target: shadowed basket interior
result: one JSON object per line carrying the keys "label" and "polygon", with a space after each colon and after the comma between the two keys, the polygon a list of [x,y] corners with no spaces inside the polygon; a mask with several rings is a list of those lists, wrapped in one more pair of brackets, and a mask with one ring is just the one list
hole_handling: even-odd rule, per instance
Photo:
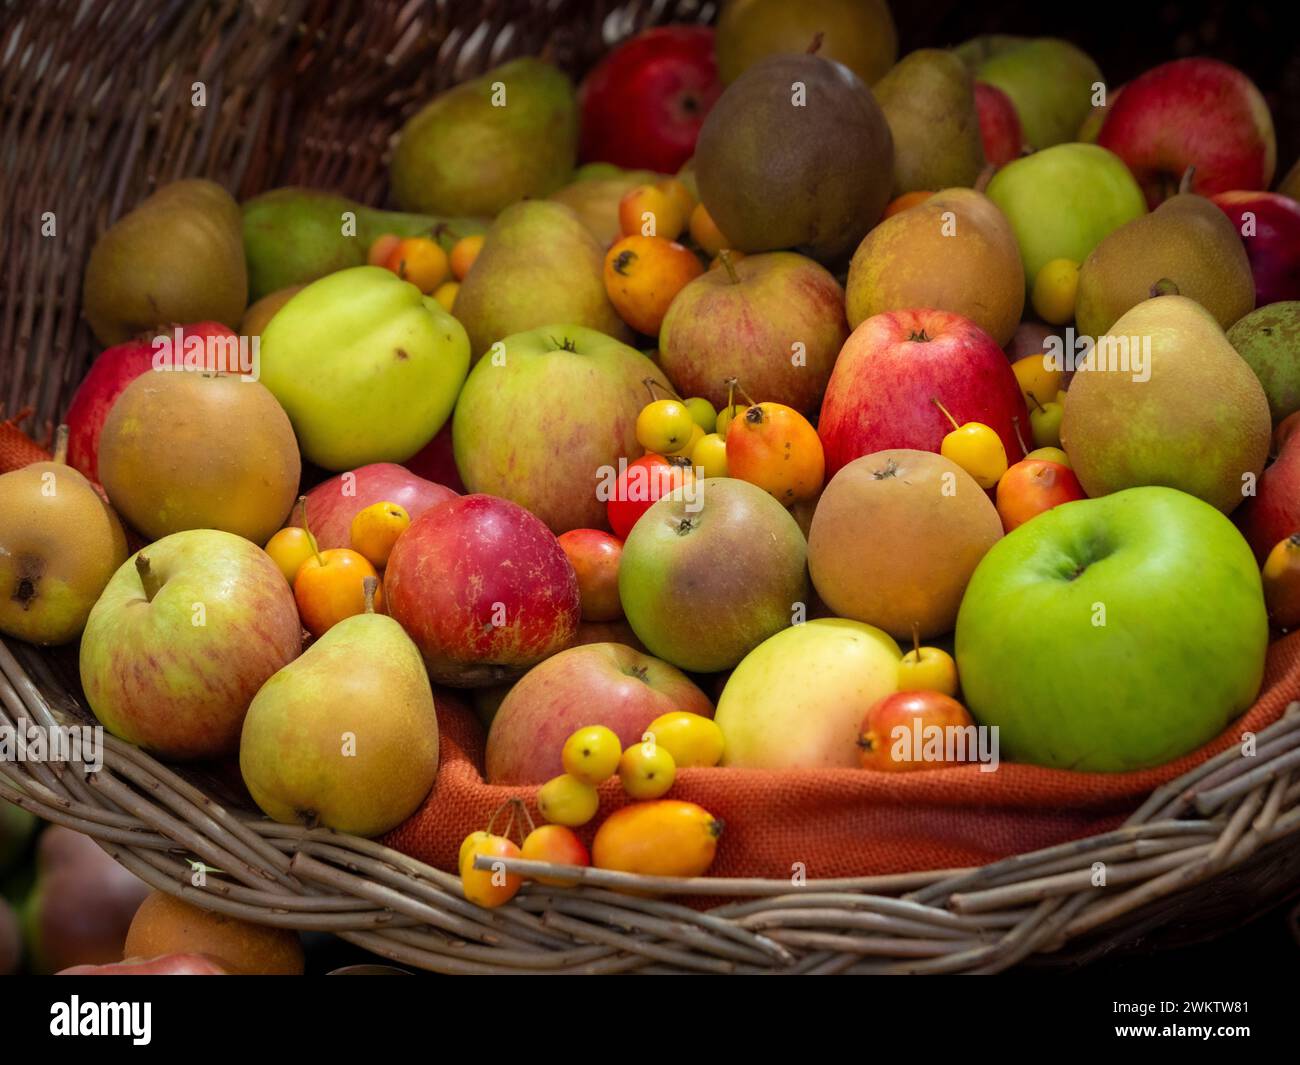
{"label": "shadowed basket interior", "polygon": [[[463,900],[457,878],[367,840],[273,823],[228,800],[221,781],[173,770],[128,744],[106,737],[104,768],[91,773],[79,762],[0,761],[0,796],[50,821],[88,833],[143,881],[208,908],[270,925],[332,932],[399,963],[444,973],[604,972],[990,972],[1026,960],[1075,964],[1142,941],[1193,939],[1242,920],[1300,884],[1300,703],[1260,734],[1253,758],[1231,749],[1157,791],[1118,830],[975,868],[820,881],[702,879],[666,882],[600,870],[576,870],[573,889],[527,884],[511,904],[488,912]],[[0,283],[1,408],[10,415],[28,411],[33,435],[46,441],[97,347],[79,313],[81,272],[96,234],[161,184],[183,176],[213,177],[241,198],[287,183],[333,189],[372,205],[385,201],[388,143],[404,117],[438,90],[521,54],[544,54],[577,76],[613,42],[651,23],[709,18],[713,5],[692,3],[372,2],[313,0],[174,2],[53,0],[0,24],[0,202],[3,279]],[[0,726],[85,722],[73,651],[42,651],[0,640]],[[678,899],[708,900],[708,907],[624,893],[626,889],[667,891]],[[190,105],[194,82],[206,85],[207,106]],[[46,212],[52,212],[60,239],[41,233]]]}

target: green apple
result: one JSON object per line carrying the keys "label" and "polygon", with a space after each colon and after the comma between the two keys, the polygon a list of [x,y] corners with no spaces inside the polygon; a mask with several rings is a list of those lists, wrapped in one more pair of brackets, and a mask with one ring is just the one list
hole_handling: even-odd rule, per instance
{"label": "green apple", "polygon": [[330,471],[348,470],[375,462],[400,462],[410,458],[428,443],[449,417],[469,367],[469,342],[464,328],[431,297],[423,296],[416,286],[377,266],[360,266],[336,272],[310,284],[292,298],[273,316],[260,341],[260,377],[289,415],[304,457]]}
{"label": "green apple", "polygon": [[991,54],[975,67],[976,79],[1001,89],[1012,100],[1021,124],[1026,143],[1037,150],[1072,140],[1091,109],[1096,85],[1104,84],[1101,71],[1091,57],[1069,42],[1053,38],[1040,38],[1010,45]]}
{"label": "green apple", "polygon": [[278,567],[263,550],[243,537],[217,530],[188,530],[166,536],[131,557],[115,572],[87,620],[80,647],[80,677],[89,706],[106,729],[114,735],[171,759],[216,758],[236,751],[247,706],[266,680],[300,654],[302,631],[292,591]]}
{"label": "green apple", "polygon": [[897,690],[901,650],[889,635],[872,625],[844,619],[823,618],[796,625],[775,634],[750,652],[731,673],[719,700],[714,719],[724,734],[724,766],[773,769],[858,767],[857,739],[867,711],[877,700]]}
{"label": "green apple", "polygon": [[454,455],[460,476],[469,492],[497,495],[527,508],[558,534],[577,528],[606,528],[606,503],[597,493],[601,468],[614,468],[621,458],[634,459],[642,453],[635,431],[636,416],[651,398],[645,380],[657,382],[656,397],[672,393],[664,374],[643,354],[593,329],[572,325],[552,325],[512,335],[474,366],[457,402],[452,425]]}
{"label": "green apple", "polygon": [[1146,213],[1145,196],[1121,158],[1094,144],[1061,144],[1018,159],[998,170],[987,187],[987,195],[1009,220],[1019,246],[1027,285],[1031,290],[1039,270],[1049,261],[1062,257],[1082,263],[1095,246],[1114,229]]}
{"label": "green apple", "polygon": [[619,595],[628,623],[650,653],[684,670],[705,673],[730,669],[763,640],[789,625],[807,609],[806,541],[796,521],[776,499],[755,485],[736,479],[722,477],[691,481],[654,503],[637,521],[626,539],[619,569]]}
{"label": "green apple", "polygon": [[977,567],[965,594],[956,627],[956,656],[962,690],[971,713],[982,725],[999,727],[1001,750],[1010,758],[1039,765],[1084,771],[1119,772],[1161,765],[1199,747],[1219,733],[1254,701],[1262,681],[1269,632],[1260,576],[1252,551],[1228,518],[1207,503],[1175,489],[1151,486],[1064,504],[1015,529],[991,549]]}

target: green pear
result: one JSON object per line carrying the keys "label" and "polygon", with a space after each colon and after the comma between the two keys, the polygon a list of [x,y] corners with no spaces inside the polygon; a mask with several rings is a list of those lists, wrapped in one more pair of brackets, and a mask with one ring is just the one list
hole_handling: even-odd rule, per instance
{"label": "green pear", "polygon": [[1026,295],[1024,273],[1015,236],[1004,214],[985,196],[969,188],[944,189],[925,201],[882,221],[867,235],[852,259],[846,287],[847,315],[851,329],[878,313],[918,307],[934,308],[963,315],[985,330],[1000,346],[1006,346],[1019,325]]}
{"label": "green pear", "polygon": [[1272,426],[1266,394],[1249,365],[1239,356],[1214,318],[1197,302],[1180,295],[1164,295],[1139,303],[1119,319],[1077,369],[1067,394],[1060,438],[1086,494],[1093,497],[1145,485],[1162,485],[1193,494],[1228,514],[1251,492],[1267,460]]}
{"label": "green pear", "polygon": [[[240,739],[240,770],[250,794],[264,813],[280,823],[322,826],[366,837],[377,836],[397,826],[416,810],[432,788],[438,771],[439,731],[433,696],[420,652],[396,620],[369,610],[336,623],[298,658],[268,679],[250,703]],[[372,607],[373,579],[369,579],[367,606]]]}
{"label": "green pear", "polygon": [[564,73],[545,61],[527,56],[504,64],[477,78],[460,84],[436,97],[403,126],[393,155],[390,174],[394,198],[402,209],[430,213],[493,216],[522,198],[545,196],[561,187],[574,169],[578,134],[578,113],[574,88]]}
{"label": "green pear", "polygon": [[1226,214],[1205,197],[1185,192],[1164,201],[1152,213],[1136,218],[1105,236],[1082,263],[1079,275],[1076,302],[1076,329],[1081,334],[1095,337],[1106,333],[1118,318],[1135,305],[1158,294],[1180,294],[1197,301],[1210,312],[1224,330],[1255,307],[1254,280],[1242,240]]}
{"label": "green pear", "polygon": [[1027,283],[1031,288],[1040,269],[1049,261],[1062,257],[1081,263],[1104,237],[1125,223],[1147,213],[1145,197],[1129,169],[1119,157],[1098,145],[1062,144],[1017,159],[999,169],[988,184],[987,194],[1009,220],[1020,248]]}
{"label": "green pear", "polygon": [[1300,301],[1283,301],[1261,307],[1246,315],[1231,326],[1227,335],[1234,348],[1250,366],[1260,381],[1268,398],[1272,417],[1275,425],[1300,408]]}
{"label": "green pear", "polygon": [[920,49],[906,56],[874,86],[874,92],[888,122],[894,143],[894,196],[917,190],[936,190],[959,186],[973,186],[985,164],[979,121],[974,98],[973,80],[968,69],[954,53],[936,49]]}
{"label": "green pear", "polygon": [[189,179],[168,183],[111,226],[96,241],[87,264],[83,286],[83,310],[93,332],[102,345],[117,345],[140,333],[176,323],[217,321],[234,328],[247,304],[248,288],[238,205],[222,187],[208,180]]}
{"label": "green pear", "polygon": [[304,457],[327,470],[342,471],[377,462],[403,462],[426,445],[447,420],[469,369],[469,342],[464,328],[434,299],[387,269],[360,265],[317,280],[289,299],[268,322],[260,340],[260,378],[288,414]]}
{"label": "green pear", "polygon": [[1037,150],[1072,140],[1094,104],[1096,87],[1105,83],[1100,69],[1088,55],[1067,41],[1051,38],[1042,38],[1015,43],[1003,42],[975,67],[976,78],[1000,89],[1011,98],[1019,118],[1026,143]]}
{"label": "green pear", "polygon": [[632,335],[608,299],[603,280],[603,249],[573,210],[559,203],[537,200],[518,203],[502,212],[488,232],[482,248],[457,292],[452,312],[468,333],[473,358],[477,360],[499,339],[555,322],[584,326],[627,341]]}
{"label": "green pear", "polygon": [[394,234],[399,236],[432,235],[448,252],[460,237],[484,232],[488,222],[478,218],[449,218],[376,210],[330,192],[292,186],[274,189],[246,201],[243,206],[242,231],[248,272],[249,300],[256,301],[275,291],[309,282],[342,269],[366,264],[369,247],[379,235]]}

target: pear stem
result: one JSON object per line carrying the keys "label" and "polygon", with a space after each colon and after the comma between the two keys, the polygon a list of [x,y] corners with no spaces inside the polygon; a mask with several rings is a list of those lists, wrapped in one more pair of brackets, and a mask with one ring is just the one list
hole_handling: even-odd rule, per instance
{"label": "pear stem", "polygon": [[378,577],[368,576],[363,579],[363,587],[365,611],[366,615],[375,613],[375,597],[378,586]]}
{"label": "pear stem", "polygon": [[932,397],[932,401],[950,422],[955,430],[960,429],[960,426],[948,410],[940,401],[937,397]]}
{"label": "pear stem", "polygon": [[816,31],[808,48],[805,53],[811,56],[817,54],[823,44],[824,36],[823,31]]}
{"label": "pear stem", "polygon": [[152,602],[160,589],[161,585],[151,567],[150,560],[146,554],[141,552],[136,555],[135,562],[136,569],[142,583],[145,596],[147,602]]}
{"label": "pear stem", "polygon": [[720,249],[718,256],[732,284],[738,284],[740,280],[738,274],[732,261],[729,249]]}
{"label": "pear stem", "polygon": [[1182,175],[1178,188],[1178,194],[1184,194],[1188,193],[1192,190],[1192,185],[1196,169],[1195,165],[1189,165]]}
{"label": "pear stem", "polygon": [[989,163],[982,169],[975,182],[973,187],[974,191],[981,193],[985,192],[988,185],[997,169],[995,165]]}
{"label": "pear stem", "polygon": [[69,439],[69,427],[65,422],[57,427],[54,447],[53,460],[56,464],[62,465],[67,463],[67,455]]}
{"label": "pear stem", "polygon": [[1161,278],[1152,285],[1149,291],[1152,298],[1169,295],[1180,295],[1180,290],[1176,282],[1169,278]]}

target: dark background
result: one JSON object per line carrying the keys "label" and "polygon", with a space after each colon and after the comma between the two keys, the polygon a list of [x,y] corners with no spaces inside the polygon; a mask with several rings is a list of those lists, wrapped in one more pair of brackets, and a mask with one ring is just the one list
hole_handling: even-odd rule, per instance
{"label": "dark background", "polygon": [[1189,56],[1208,56],[1228,62],[1248,74],[1265,96],[1274,119],[1278,142],[1278,178],[1300,157],[1300,1],[1287,0],[1265,3],[1257,0],[1170,2],[1091,0],[1084,4],[1066,4],[1045,0],[1004,0],[987,4],[962,0],[889,0],[900,37],[900,56],[919,47],[951,47],[979,34],[1002,33],[1023,36],[1056,36],[1071,40],[1095,59],[1112,89],[1162,62]]}

